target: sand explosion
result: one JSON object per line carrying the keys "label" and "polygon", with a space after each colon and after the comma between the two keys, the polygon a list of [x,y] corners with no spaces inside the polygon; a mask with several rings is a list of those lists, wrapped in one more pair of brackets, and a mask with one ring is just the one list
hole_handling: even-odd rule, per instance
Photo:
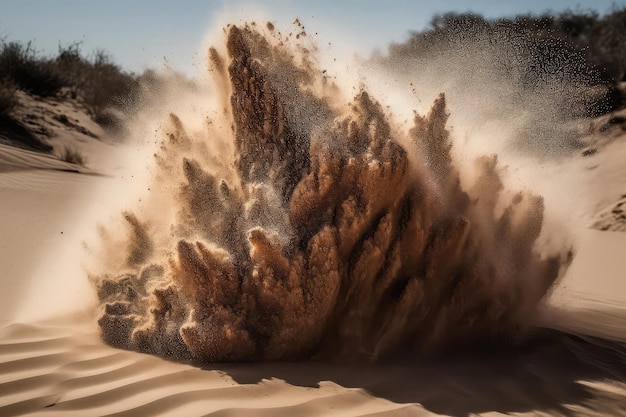
{"label": "sand explosion", "polygon": [[100,324],[104,341],[112,345],[165,356],[206,362],[343,357],[373,360],[401,349],[424,351],[518,333],[569,260],[567,254],[540,255],[535,245],[543,224],[543,201],[535,194],[506,192],[498,173],[496,156],[486,156],[475,161],[479,175],[471,188],[462,190],[452,155],[445,96],[438,97],[427,116],[415,115],[413,128],[403,132],[364,88],[348,103],[341,103],[336,86],[310,60],[295,57],[288,47],[263,36],[252,25],[227,29],[227,59],[211,48],[212,71],[224,99],[218,113],[224,129],[211,120],[203,134],[189,134],[181,120],[173,114],[157,156],[157,177],[152,186],[160,202],[124,214],[129,233],[123,240],[106,238],[108,270],[93,275],[101,305]]}

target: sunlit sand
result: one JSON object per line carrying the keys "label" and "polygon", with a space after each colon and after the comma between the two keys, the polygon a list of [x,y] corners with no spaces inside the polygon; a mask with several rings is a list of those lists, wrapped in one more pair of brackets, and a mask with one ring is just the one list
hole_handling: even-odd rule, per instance
{"label": "sunlit sand", "polygon": [[272,25],[230,26],[209,54],[209,78],[194,85],[173,77],[157,103],[145,109],[123,143],[90,137],[85,130],[107,137],[74,103],[38,103],[49,111],[73,115],[74,131],[43,116],[38,120],[60,138],[57,146],[79,144],[89,163],[84,166],[0,144],[0,415],[308,416],[535,415],[617,415],[626,414],[626,284],[623,279],[626,268],[624,222],[620,215],[626,188],[626,135],[615,130],[589,129],[580,149],[552,158],[513,154],[504,145],[497,157],[462,142],[472,134],[494,132],[492,128],[462,130],[467,114],[454,118],[463,100],[436,93],[424,112],[423,103],[408,123],[398,119],[402,94],[382,94],[372,78],[352,86],[352,78],[321,69],[304,39],[283,36]]}

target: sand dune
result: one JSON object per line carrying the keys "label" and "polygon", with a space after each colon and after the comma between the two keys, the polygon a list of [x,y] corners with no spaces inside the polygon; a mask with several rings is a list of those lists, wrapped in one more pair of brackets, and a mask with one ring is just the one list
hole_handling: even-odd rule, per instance
{"label": "sand dune", "polygon": [[30,169],[43,169],[75,172],[90,173],[89,169],[77,165],[62,161],[55,157],[48,155],[36,152],[19,149],[9,146],[0,144],[0,165],[1,169],[6,171]]}
{"label": "sand dune", "polygon": [[[545,325],[604,338],[580,337],[549,331],[539,333],[530,342],[517,349],[484,350],[421,361],[403,359],[376,365],[356,366],[318,363],[220,364],[202,367],[166,361],[153,356],[104,346],[90,314],[31,324],[18,324],[8,312],[14,310],[25,292],[47,291],[33,287],[33,266],[24,260],[2,270],[3,313],[0,334],[0,416],[164,416],[348,416],[493,415],[626,415],[626,349],[623,344],[606,340],[622,338],[626,315],[620,298],[623,233],[588,230],[580,235],[578,256],[555,299],[559,309],[551,307]],[[53,240],[61,250],[62,234],[84,208],[83,199],[112,178],[56,171],[30,169],[0,173],[0,192],[5,210],[0,222],[3,239],[2,262],[40,257]],[[57,302],[71,309],[78,299],[76,293],[60,291]],[[586,279],[600,265],[605,266],[592,280]],[[45,279],[60,280],[58,274],[51,274]],[[21,282],[30,275],[31,282]]]}
{"label": "sand dune", "polygon": [[[550,331],[540,332],[528,343],[517,349],[484,350],[419,361],[403,358],[383,364],[358,366],[328,363],[218,364],[208,367],[170,362],[150,355],[115,349],[103,344],[90,313],[32,324],[15,323],[8,313],[10,305],[14,309],[21,277],[32,275],[25,261],[3,271],[3,320],[0,332],[0,416],[93,416],[346,416],[497,415],[504,413],[519,415],[622,415],[626,413],[626,349],[623,344],[606,340],[623,338],[626,321],[621,294],[621,253],[626,237],[623,233],[588,230],[580,234],[577,257],[554,300],[545,324],[571,332],[593,335],[604,338],[580,337]],[[0,224],[4,234],[3,266],[11,259],[22,259],[26,254],[44,250],[52,234],[61,240],[61,232],[84,206],[82,200],[92,189],[113,180],[109,178],[46,170],[24,170],[0,173],[0,194],[11,211],[3,213]],[[76,295],[70,292],[56,301],[62,304],[76,303]],[[586,279],[599,265],[605,266],[592,280]],[[53,273],[48,280],[61,279]]]}
{"label": "sand dune", "polygon": [[[65,327],[35,326],[12,324],[1,330],[0,361],[0,415],[57,415],[62,416],[113,415],[117,416],[146,415],[277,415],[379,415],[409,407],[372,396],[362,389],[347,389],[330,382],[322,382],[318,388],[294,386],[277,379],[265,379],[251,383],[237,383],[226,371],[204,370],[188,365],[170,363],[152,356],[113,349],[102,344],[96,332],[72,332]],[[413,410],[418,410],[417,406],[409,406]]]}
{"label": "sand dune", "polygon": [[[80,143],[90,162],[87,169],[44,155],[0,145],[0,375],[0,416],[350,416],[495,415],[562,416],[626,415],[626,298],[624,284],[626,233],[592,229],[598,221],[616,224],[626,191],[626,136],[591,138],[586,145],[595,153],[575,156],[536,169],[539,191],[546,195],[546,206],[551,215],[561,215],[572,233],[576,251],[573,262],[535,322],[541,327],[517,345],[487,345],[419,358],[399,355],[381,363],[356,365],[329,362],[229,363],[214,364],[178,363],[147,354],[113,348],[103,343],[95,317],[95,295],[78,260],[84,252],[82,242],[102,219],[104,209],[115,212],[111,202],[126,194],[137,196],[126,187],[142,187],[140,180],[127,181],[122,155],[128,156],[129,148],[111,146],[93,139],[69,137],[60,132],[59,140]],[[136,163],[134,176],[146,167]],[[46,123],[54,124],[51,112]]]}
{"label": "sand dune", "polygon": [[[14,322],[27,293],[34,295],[34,305],[40,304],[40,316],[46,317],[52,311],[74,310],[77,305],[76,292],[63,290],[72,283],[53,273],[47,276],[27,259],[52,259],[64,246],[64,235],[72,235],[71,230],[77,228],[75,215],[86,211],[85,199],[93,198],[93,189],[115,188],[115,178],[78,174],[87,170],[77,169],[67,172],[68,165],[51,157],[4,146],[0,158],[0,183],[2,248],[0,262],[3,266],[0,281],[2,300],[0,311],[0,416],[32,415],[85,416],[115,415],[120,416],[153,415],[191,416],[214,415],[227,416],[250,415],[284,416],[301,415],[383,415],[410,410],[410,415],[422,414],[422,408],[415,405],[399,404],[373,396],[364,389],[348,388],[326,381],[307,386],[293,385],[272,377],[271,372],[265,377],[255,375],[249,383],[239,383],[225,371],[203,369],[186,364],[173,363],[148,355],[114,349],[103,344],[92,316],[88,312],[79,319],[75,316],[58,319],[52,323],[22,324]],[[56,303],[45,305],[40,302],[50,294],[38,281],[48,280],[47,287],[57,293]],[[96,206],[104,201],[97,199],[91,203]],[[301,370],[294,368],[293,376]]]}
{"label": "sand dune", "polygon": [[626,412],[626,384],[624,380],[625,347],[589,338],[582,339],[554,332],[536,335],[538,341],[509,353],[479,352],[436,360],[409,362],[405,360],[376,365],[354,366],[337,364],[297,363],[263,364],[222,364],[203,369],[186,364],[172,363],[150,355],[118,350],[102,344],[96,331],[86,324],[73,329],[65,323],[60,327],[49,324],[5,324],[0,333],[0,415],[93,416],[181,416],[351,416],[488,415],[495,412],[534,415],[567,415],[571,411],[583,415],[619,415]]}

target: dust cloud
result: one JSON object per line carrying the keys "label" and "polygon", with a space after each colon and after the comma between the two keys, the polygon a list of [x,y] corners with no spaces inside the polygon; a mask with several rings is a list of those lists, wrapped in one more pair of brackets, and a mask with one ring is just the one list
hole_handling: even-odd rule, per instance
{"label": "dust cloud", "polygon": [[343,358],[370,361],[404,350],[428,353],[468,343],[522,337],[537,306],[571,261],[570,247],[543,249],[536,243],[545,230],[543,198],[530,192],[513,190],[504,185],[497,155],[483,155],[473,161],[471,179],[462,181],[452,148],[447,97],[439,94],[425,114],[414,113],[411,125],[406,129],[364,85],[356,89],[351,100],[343,99],[353,86],[344,86],[316,64],[315,53],[297,41],[307,35],[299,21],[292,37],[283,36],[273,25],[230,25],[225,30],[225,48],[210,48],[208,63],[213,95],[197,105],[210,109],[191,121],[172,113],[161,124],[150,192],[120,218],[120,226],[102,230],[102,250],[96,254],[100,264],[90,272],[100,301],[99,323],[106,344],[168,357],[206,362]]}

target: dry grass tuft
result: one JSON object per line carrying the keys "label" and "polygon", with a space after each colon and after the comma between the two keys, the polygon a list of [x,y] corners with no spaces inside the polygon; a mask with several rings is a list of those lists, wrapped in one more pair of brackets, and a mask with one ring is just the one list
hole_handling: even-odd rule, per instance
{"label": "dry grass tuft", "polygon": [[88,159],[78,150],[72,146],[64,146],[61,152],[58,156],[60,160],[77,165],[85,167]]}

